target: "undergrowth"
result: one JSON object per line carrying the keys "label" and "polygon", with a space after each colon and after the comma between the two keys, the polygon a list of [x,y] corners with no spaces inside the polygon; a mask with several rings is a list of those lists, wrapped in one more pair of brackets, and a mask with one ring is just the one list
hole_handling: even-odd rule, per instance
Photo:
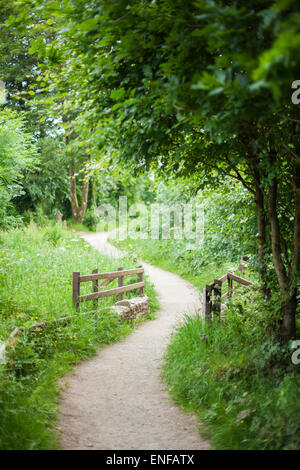
{"label": "undergrowth", "polygon": [[298,398],[300,383],[299,365],[294,365],[291,360],[292,352],[291,345],[282,347],[272,336],[268,328],[268,316],[266,312],[271,307],[259,297],[259,293],[252,289],[242,289],[240,293],[236,293],[228,307],[225,321],[217,320],[203,323],[200,316],[187,317],[185,324],[175,331],[165,356],[163,375],[173,399],[186,410],[196,412],[205,426],[200,428],[211,441],[215,449],[300,449],[300,402]]}

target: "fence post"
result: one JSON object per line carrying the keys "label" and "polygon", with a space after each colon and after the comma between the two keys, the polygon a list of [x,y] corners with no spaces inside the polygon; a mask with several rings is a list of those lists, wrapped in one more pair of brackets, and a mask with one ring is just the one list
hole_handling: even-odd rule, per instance
{"label": "fence post", "polygon": [[214,314],[216,314],[219,316],[220,316],[221,310],[221,296],[222,282],[216,279],[214,281],[213,292],[214,290],[214,304],[213,306]]}
{"label": "fence post", "polygon": [[203,292],[203,314],[204,320],[206,320],[210,317],[211,311],[210,292],[210,287],[207,285],[206,285]]}
{"label": "fence post", "polygon": [[[138,280],[139,282],[143,282],[143,271],[142,273],[138,273]],[[144,287],[141,287],[139,290],[139,294],[142,295],[144,295]],[[142,268],[143,266],[141,265],[139,266],[138,267],[138,268]]]}
{"label": "fence post", "polygon": [[233,281],[228,275],[228,297],[230,297],[232,295]]}
{"label": "fence post", "polygon": [[[124,276],[120,276],[119,278],[118,276],[118,285],[119,287],[123,287],[124,283]],[[119,301],[123,300],[124,298],[124,293],[119,293],[121,294],[118,294]],[[122,271],[124,268],[119,266],[118,271]]]}
{"label": "fence post", "polygon": [[80,272],[73,272],[73,303],[77,311],[79,311],[79,305],[80,287]]}
{"label": "fence post", "polygon": [[57,214],[57,221],[58,225],[60,225],[61,227],[62,223],[62,219],[63,215],[58,209]]}
{"label": "fence post", "polygon": [[[93,292],[96,293],[98,292],[98,280],[93,280],[95,281],[92,281],[93,288]],[[93,303],[94,310],[95,309],[97,309],[98,305],[98,300],[100,299],[95,299]],[[96,274],[98,273],[98,269],[97,268],[92,271],[92,274]]]}

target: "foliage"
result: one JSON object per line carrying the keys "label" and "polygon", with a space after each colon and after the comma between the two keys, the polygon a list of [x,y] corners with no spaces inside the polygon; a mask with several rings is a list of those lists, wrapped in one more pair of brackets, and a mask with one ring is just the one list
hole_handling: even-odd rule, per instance
{"label": "foliage", "polygon": [[[161,225],[170,223],[170,239],[164,240],[161,235],[159,240],[151,239],[151,230],[148,228],[147,239],[133,239],[129,237],[124,240],[113,239],[109,240],[127,252],[135,253],[140,257],[167,270],[173,271],[194,283],[202,289],[205,284],[233,269],[235,265],[240,263],[242,257],[248,255],[252,267],[257,268],[256,251],[255,247],[257,234],[255,221],[253,217],[252,208],[247,193],[241,185],[226,181],[215,190],[209,189],[198,191],[196,195],[191,198],[192,184],[189,189],[189,181],[181,181],[181,185],[178,179],[167,183],[159,180],[154,180],[155,186],[155,204],[159,204],[170,209],[169,222],[165,216]],[[171,210],[179,203],[182,209],[186,203],[194,205],[199,204],[204,208],[204,242],[190,248],[191,241],[185,238],[175,239],[172,232],[173,222]]]}
{"label": "foliage", "polygon": [[19,221],[15,216],[11,200],[22,193],[22,185],[23,171],[27,169],[32,171],[37,160],[36,149],[32,141],[32,137],[25,130],[24,119],[22,115],[18,116],[16,112],[3,109],[0,113],[0,208],[0,228],[5,229],[13,226]]}
{"label": "foliage", "polygon": [[192,283],[201,290],[206,284],[216,277],[221,277],[226,271],[235,269],[233,263],[223,262],[217,264],[213,261],[202,266],[202,260],[196,256],[193,252],[186,252],[185,248],[172,240],[132,240],[128,239],[120,241],[113,239],[109,241],[135,259],[140,259],[148,262],[168,271],[176,273]]}
{"label": "foliage", "polygon": [[45,238],[51,243],[55,246],[57,246],[60,239],[62,238],[63,234],[61,227],[60,227],[56,224],[52,224],[54,225],[49,225],[45,230]]}
{"label": "foliage", "polygon": [[[186,204],[198,205],[202,207],[204,212],[204,238],[203,245],[189,254],[191,269],[194,262],[198,264],[198,268],[213,260],[220,261],[239,262],[242,257],[247,255],[256,258],[256,246],[257,230],[255,217],[253,213],[253,204],[245,188],[239,183],[227,178],[215,189],[208,187],[198,191],[194,189],[194,183],[188,179],[184,179],[180,182],[178,178],[167,183],[160,182],[155,193],[155,202],[171,208],[178,204],[182,207]],[[188,240],[177,241],[173,240],[174,251],[177,252],[176,245],[181,252],[183,257],[188,245]],[[197,193],[191,197],[192,192]],[[194,226],[196,221],[193,219]]]}
{"label": "foliage", "polygon": [[34,171],[24,173],[23,184],[23,193],[13,201],[18,211],[22,213],[26,210],[37,212],[40,207],[48,218],[55,218],[58,209],[62,212],[65,219],[71,216],[70,206],[70,196],[68,160],[66,157],[66,153],[64,144],[59,136],[48,136],[38,140],[38,148],[39,162]]}
{"label": "foliage", "polygon": [[29,53],[30,41],[41,34],[41,30],[38,32],[38,27],[34,29],[27,29],[24,24],[21,29],[12,24],[8,27],[5,23],[8,18],[14,18],[18,13],[17,5],[15,1],[8,3],[3,1],[0,6],[0,19],[1,23],[0,36],[0,79],[5,82],[6,94],[6,99],[4,104],[18,112],[22,111],[26,111],[28,119],[25,127],[33,133],[42,126],[40,122],[38,127],[36,122],[39,122],[37,110],[30,109],[30,107],[24,98],[25,93],[28,97],[29,88],[34,80],[34,75],[38,69],[37,64],[37,56]]}
{"label": "foliage", "polygon": [[86,225],[90,230],[95,231],[96,231],[97,224],[99,221],[99,217],[95,214],[95,210],[92,206],[86,213],[83,220],[84,225]]}

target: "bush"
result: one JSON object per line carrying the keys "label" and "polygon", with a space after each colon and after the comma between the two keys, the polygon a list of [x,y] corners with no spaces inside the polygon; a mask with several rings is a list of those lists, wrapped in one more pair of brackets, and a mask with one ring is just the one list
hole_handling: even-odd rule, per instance
{"label": "bush", "polygon": [[91,231],[96,231],[96,228],[99,221],[99,217],[95,214],[94,209],[95,208],[91,208],[86,211],[83,221],[83,224],[88,227]]}
{"label": "bush", "polygon": [[40,227],[43,227],[49,223],[49,221],[43,210],[41,206],[37,206],[36,211],[34,215],[34,220],[36,224]]}
{"label": "bush", "polygon": [[57,224],[52,224],[54,225],[49,225],[45,230],[45,238],[51,243],[56,247],[59,241],[62,237],[63,233],[62,228]]}
{"label": "bush", "polygon": [[24,116],[8,109],[2,109],[0,112],[0,229],[7,230],[20,225],[23,222],[16,212],[12,201],[23,194],[22,181],[24,177],[25,170],[29,170],[33,169],[37,162],[37,153],[35,145],[33,143],[33,136],[29,135],[25,130],[26,126]]}

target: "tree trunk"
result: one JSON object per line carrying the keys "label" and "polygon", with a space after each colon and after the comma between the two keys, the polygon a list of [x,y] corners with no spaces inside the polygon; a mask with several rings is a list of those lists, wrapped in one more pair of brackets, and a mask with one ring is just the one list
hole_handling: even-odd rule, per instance
{"label": "tree trunk", "polygon": [[269,300],[271,296],[271,292],[270,289],[267,285],[267,262],[266,257],[267,237],[266,233],[267,223],[267,216],[265,208],[265,197],[264,192],[261,186],[261,176],[258,169],[258,163],[256,157],[252,155],[248,157],[250,164],[251,171],[253,176],[255,192],[255,200],[257,216],[258,240],[258,255],[259,271],[263,296]]}
{"label": "tree trunk", "polygon": [[294,248],[292,268],[292,274],[296,284],[300,282],[300,163],[297,163],[296,166],[295,176],[293,184],[295,191],[295,209],[294,230]]}
{"label": "tree trunk", "polygon": [[280,235],[280,229],[277,211],[277,181],[275,177],[270,189],[268,199],[268,209],[271,228],[272,251],[273,257],[274,265],[282,295],[282,308],[283,316],[279,332],[279,338],[282,343],[286,343],[291,339],[295,338],[296,334],[296,323],[295,319],[297,304],[296,289],[294,284],[293,286],[293,279],[289,276],[283,262]]}
{"label": "tree trunk", "polygon": [[89,187],[89,179],[85,180],[83,184],[82,191],[82,197],[81,204],[79,207],[76,191],[76,178],[74,168],[74,162],[75,161],[71,160],[70,165],[70,193],[71,199],[72,215],[73,219],[77,222],[82,223],[85,213],[87,207],[87,203]]}
{"label": "tree trunk", "polygon": [[97,205],[96,195],[95,186],[95,178],[92,178],[92,197],[94,209],[96,209]]}
{"label": "tree trunk", "polygon": [[285,344],[291,339],[296,339],[296,322],[295,317],[297,306],[297,289],[295,288],[292,293],[292,295],[288,295],[286,299],[282,302],[283,317],[281,325],[280,324],[279,338],[282,343]]}
{"label": "tree trunk", "polygon": [[264,204],[264,196],[263,191],[260,187],[259,183],[256,180],[255,185],[255,191],[256,193],[255,200],[257,212],[258,239],[258,254],[259,270],[261,281],[262,293],[265,298],[269,299],[271,295],[270,289],[267,285],[267,272],[266,249],[267,242],[266,235],[266,225],[267,225],[265,209]]}

